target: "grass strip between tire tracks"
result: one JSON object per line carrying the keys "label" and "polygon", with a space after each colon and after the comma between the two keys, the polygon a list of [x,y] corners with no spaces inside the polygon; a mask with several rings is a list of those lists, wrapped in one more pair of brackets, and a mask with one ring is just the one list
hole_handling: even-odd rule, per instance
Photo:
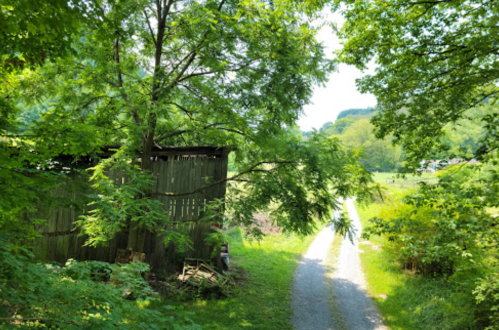
{"label": "grass strip between tire tracks", "polygon": [[[326,276],[330,294],[329,295],[328,304],[329,302],[331,314],[334,320],[338,330],[348,330],[348,329],[340,308],[340,302],[334,293],[333,282],[334,277],[343,239],[343,237],[336,233],[331,247],[328,252],[326,263]],[[344,201],[342,205],[342,212],[346,212],[346,202]]]}

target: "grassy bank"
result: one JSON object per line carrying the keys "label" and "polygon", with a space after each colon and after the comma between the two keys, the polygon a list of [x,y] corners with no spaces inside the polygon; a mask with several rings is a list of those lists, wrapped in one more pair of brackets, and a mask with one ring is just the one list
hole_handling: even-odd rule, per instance
{"label": "grassy bank", "polygon": [[231,233],[231,269],[241,275],[242,279],[226,299],[200,299],[184,302],[171,298],[164,302],[176,306],[182,306],[184,310],[195,312],[189,317],[206,329],[218,330],[247,329],[269,330],[278,329],[286,330],[293,329],[290,320],[292,311],[290,302],[293,274],[297,266],[297,262],[313,240],[315,235],[302,238],[295,235],[279,234],[265,237],[261,242],[254,242],[243,239],[240,231],[236,230]]}
{"label": "grassy bank", "polygon": [[[391,246],[386,237],[371,236],[369,241],[361,239],[359,248],[363,251],[360,255],[370,294],[373,298],[387,326],[392,330],[401,329],[407,330],[418,329],[479,329],[473,325],[474,321],[469,312],[474,309],[474,300],[470,298],[470,294],[460,289],[460,280],[467,280],[457,278],[452,281],[442,278],[436,278],[414,274],[411,269],[405,269],[396,262],[397,251],[391,250]],[[368,225],[367,220],[377,215],[381,204],[374,203],[368,206],[356,205],[361,222],[364,228]]]}
{"label": "grassy bank", "polygon": [[[342,236],[336,233],[332,244],[328,252],[326,263],[326,276],[331,280],[327,281],[328,287],[330,293],[328,302],[330,307],[330,311],[332,316],[335,321],[338,330],[348,330],[344,317],[341,312],[340,306],[341,302],[334,293],[333,282],[334,275],[337,269],[336,268],[343,240]],[[345,203],[343,206],[343,212],[345,212]]]}
{"label": "grassy bank", "polygon": [[375,182],[380,183],[386,183],[388,179],[395,179],[410,182],[420,180],[426,180],[431,179],[435,177],[435,174],[429,173],[423,173],[420,175],[407,174],[405,178],[403,179],[396,179],[397,173],[384,172],[380,172],[378,173],[373,173],[373,178]]}

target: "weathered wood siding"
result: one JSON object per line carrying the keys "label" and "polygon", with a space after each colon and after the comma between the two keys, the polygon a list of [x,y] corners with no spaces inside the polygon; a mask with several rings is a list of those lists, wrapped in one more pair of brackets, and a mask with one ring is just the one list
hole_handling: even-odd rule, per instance
{"label": "weathered wood siding", "polygon": [[[206,259],[211,259],[212,248],[204,242],[213,222],[206,223],[197,221],[204,215],[204,205],[216,198],[221,199],[225,197],[226,185],[220,184],[192,194],[177,196],[167,196],[161,195],[154,197],[164,203],[164,209],[172,223],[167,230],[182,231],[187,232],[195,249],[179,254],[174,245],[170,244],[165,248],[164,236],[144,230],[138,234],[126,228],[109,241],[108,246],[96,248],[85,246],[86,236],[79,236],[74,224],[81,214],[89,210],[70,205],[66,207],[54,207],[50,205],[41,205],[37,213],[26,215],[31,218],[46,219],[45,223],[38,226],[37,231],[43,236],[33,241],[33,251],[36,257],[43,260],[65,263],[70,257],[79,260],[94,260],[115,262],[117,249],[127,249],[131,240],[138,240],[143,251],[146,255],[146,260],[151,266],[151,270],[157,273],[167,273],[174,272],[185,256]],[[227,175],[227,151],[218,149],[213,155],[213,149],[205,150],[205,155],[196,147],[191,155],[185,147],[180,151],[175,149],[157,152],[153,163],[152,172],[156,179],[155,192],[182,194],[193,191],[211,182],[225,179]],[[85,194],[82,184],[74,180],[51,191],[51,196],[75,203],[81,201]],[[126,183],[128,179],[118,170],[109,175],[117,185]],[[211,150],[212,154],[206,152]]]}

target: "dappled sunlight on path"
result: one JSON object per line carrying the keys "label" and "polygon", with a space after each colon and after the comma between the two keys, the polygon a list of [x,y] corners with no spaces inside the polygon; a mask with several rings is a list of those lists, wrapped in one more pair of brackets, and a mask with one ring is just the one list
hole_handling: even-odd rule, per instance
{"label": "dappled sunlight on path", "polygon": [[[342,242],[338,260],[335,266],[335,271],[331,278],[326,278],[326,260],[332,245],[335,233],[331,225],[327,227],[319,233],[305,255],[303,256],[295,273],[292,290],[293,324],[296,330],[334,330],[338,329],[345,330],[387,330],[383,324],[380,316],[366,290],[366,286],[358,254],[358,237],[361,231],[361,225],[353,203],[353,198],[346,201],[350,217],[356,229],[356,235],[353,244],[346,237]],[[329,303],[331,296],[330,287],[326,281],[332,281],[332,290],[336,303],[333,317]],[[338,217],[340,212],[335,212],[334,216]]]}
{"label": "dappled sunlight on path", "polygon": [[335,273],[333,277],[333,293],[338,303],[339,312],[342,316],[347,329],[364,330],[383,330],[388,328],[383,324],[380,316],[366,290],[366,284],[358,253],[358,238],[361,233],[361,224],[354,205],[354,199],[347,199],[346,202],[350,218],[355,226],[356,232],[353,243],[346,237],[342,243]]}
{"label": "dappled sunlight on path", "polygon": [[335,235],[331,225],[329,225],[319,233],[300,262],[295,274],[293,285],[293,318],[292,322],[297,330],[330,330],[335,329],[333,320],[330,313],[328,302],[328,298],[329,290],[325,281],[325,266],[327,255]]}

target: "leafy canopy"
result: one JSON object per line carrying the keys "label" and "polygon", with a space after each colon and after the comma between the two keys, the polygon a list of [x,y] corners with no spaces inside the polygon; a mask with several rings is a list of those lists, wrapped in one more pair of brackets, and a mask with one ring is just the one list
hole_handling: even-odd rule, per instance
{"label": "leafy canopy", "polygon": [[[336,0],[336,5],[342,12],[347,20],[340,33],[341,37],[345,38],[344,47],[338,54],[341,61],[364,69],[370,60],[374,59],[378,65],[376,74],[360,79],[358,85],[361,91],[376,94],[381,112],[373,121],[377,129],[377,137],[393,134],[398,141],[403,143],[410,159],[428,157],[442,149],[439,140],[447,123],[454,122],[466,116],[467,110],[485,101],[493,104],[499,91],[497,84],[499,77],[497,54],[499,39],[496,32],[499,9],[499,3],[495,1],[477,0],[413,1],[401,0],[369,1]],[[476,157],[495,148],[497,144],[497,136],[492,127],[487,131],[491,138],[484,141],[483,147],[476,152]],[[496,125],[497,115],[481,117],[486,122]],[[416,160],[412,166],[418,166]]]}
{"label": "leafy canopy", "polygon": [[[486,329],[497,329],[499,304],[497,273],[498,268],[497,233],[497,220],[490,215],[492,207],[499,205],[497,195],[497,178],[499,137],[497,131],[499,113],[497,105],[499,73],[497,24],[499,16],[499,2],[482,0],[449,0],[409,1],[405,0],[369,1],[335,0],[336,8],[341,9],[347,20],[340,33],[345,40],[343,49],[338,52],[340,60],[363,69],[373,58],[378,65],[376,73],[359,80],[358,85],[362,92],[370,92],[377,96],[380,113],[372,119],[378,137],[394,136],[396,142],[402,144],[409,160],[408,168],[414,171],[420,167],[419,162],[425,159],[434,159],[448,152],[466,159],[477,158],[483,163],[472,168],[462,165],[441,176],[438,186],[425,186],[406,198],[406,204],[391,216],[374,219],[372,233],[390,235],[404,247],[403,254],[406,260],[422,263],[421,268],[431,272],[443,266],[446,272],[460,272],[467,275],[468,292],[473,292],[480,307],[481,318],[486,318]],[[463,148],[452,148],[449,141],[457,131],[465,132],[474,125],[476,132],[462,142]],[[474,122],[461,125],[469,119]]]}
{"label": "leafy canopy", "polygon": [[0,62],[4,69],[12,70],[27,66],[33,68],[44,63],[47,58],[53,58],[70,55],[73,50],[73,43],[78,36],[84,24],[89,24],[95,28],[102,23],[97,19],[103,14],[102,3],[98,0],[83,1],[65,0],[4,0],[0,5],[0,42],[3,47]]}
{"label": "leafy canopy", "polygon": [[[166,221],[152,202],[136,202],[135,196],[151,201],[150,187],[144,186],[151,163],[149,155],[154,145],[226,145],[233,151],[234,168],[238,171],[227,180],[206,185],[236,182],[245,186],[238,198],[227,200],[228,209],[237,223],[251,225],[253,212],[275,207],[275,220],[286,229],[309,234],[317,216],[329,221],[331,209],[337,207],[335,200],[337,194],[357,194],[361,197],[368,195],[369,175],[356,165],[355,155],[345,152],[319,134],[305,144],[295,133],[295,122],[310,99],[313,85],[324,83],[334,64],[325,57],[323,46],[315,40],[316,29],[310,24],[326,3],[319,1],[294,2],[285,0],[269,3],[255,0],[245,1],[129,1],[93,3],[99,10],[85,12],[89,22],[82,19],[79,37],[72,39],[73,56],[53,56],[38,70],[26,69],[12,73],[11,84],[3,84],[4,92],[22,108],[39,107],[39,119],[21,130],[9,129],[22,151],[15,164],[5,164],[6,169],[24,172],[27,167],[40,168],[38,164],[60,154],[72,155],[76,158],[95,153],[106,145],[121,145],[121,155],[142,154],[140,187],[119,188],[108,184],[107,178],[96,172],[92,177],[103,191],[93,203],[99,208],[78,223],[95,243],[104,242],[129,221],[153,230]],[[134,213],[146,208],[148,216],[138,216]],[[97,172],[108,165],[102,164],[93,168]],[[127,163],[120,155],[124,167]]]}

